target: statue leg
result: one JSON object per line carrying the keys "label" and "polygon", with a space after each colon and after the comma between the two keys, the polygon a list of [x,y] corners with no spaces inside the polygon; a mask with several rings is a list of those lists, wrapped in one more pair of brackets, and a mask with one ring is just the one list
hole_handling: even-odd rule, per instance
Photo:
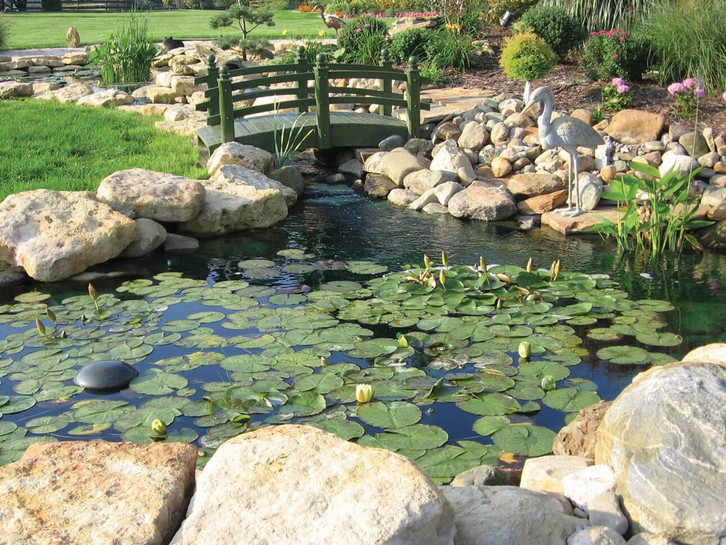
{"label": "statue leg", "polygon": [[569,158],[568,161],[568,177],[567,181],[568,193],[568,206],[565,208],[561,208],[557,209],[557,212],[564,216],[570,215],[573,210],[572,179],[572,156],[569,151],[565,150],[567,153]]}
{"label": "statue leg", "polygon": [[570,217],[578,216],[584,212],[581,207],[581,197],[579,187],[579,161],[576,153],[571,156],[571,163],[574,163],[573,169],[574,181],[573,183],[574,187],[575,208],[572,210],[572,195],[570,198],[570,207],[565,214]]}

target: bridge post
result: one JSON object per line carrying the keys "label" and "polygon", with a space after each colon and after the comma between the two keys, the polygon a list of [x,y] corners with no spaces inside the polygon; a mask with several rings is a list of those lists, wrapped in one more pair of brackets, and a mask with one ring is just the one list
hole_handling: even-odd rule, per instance
{"label": "bridge post", "polygon": [[[385,47],[381,52],[380,66],[385,69],[389,69],[393,66],[390,57],[389,50]],[[379,80],[379,89],[390,94],[392,91],[392,80],[389,78],[383,78]],[[390,116],[392,113],[392,106],[388,105],[380,105],[380,114]]]}
{"label": "bridge post", "polygon": [[418,138],[420,134],[420,74],[417,66],[418,60],[416,56],[411,56],[408,61],[408,65],[406,70],[407,80],[406,101],[407,99],[407,116],[408,138]]}
{"label": "bridge post", "polygon": [[330,124],[329,78],[328,77],[329,69],[326,63],[326,56],[321,53],[316,56],[316,64],[314,68],[315,82],[315,93],[318,147],[321,149],[328,149],[331,147]]}
{"label": "bridge post", "polygon": [[[307,58],[305,54],[305,49],[302,45],[297,48],[296,54],[297,70],[298,74],[305,73],[308,69],[308,65]],[[297,92],[296,94],[298,99],[306,99],[308,94],[307,76],[298,76],[296,83]],[[301,113],[307,112],[308,108],[305,106],[299,106],[297,110]]]}
{"label": "bridge post", "polygon": [[207,69],[206,82],[208,93],[205,95],[210,104],[207,110],[208,112],[208,118],[219,114],[219,91],[217,85],[217,81],[219,77],[219,70],[216,64],[216,57],[211,53],[207,58]]}
{"label": "bridge post", "polygon": [[219,106],[221,130],[221,137],[223,143],[234,141],[235,134],[234,125],[234,116],[231,83],[229,76],[229,69],[226,65],[221,68],[218,82],[219,96]]}

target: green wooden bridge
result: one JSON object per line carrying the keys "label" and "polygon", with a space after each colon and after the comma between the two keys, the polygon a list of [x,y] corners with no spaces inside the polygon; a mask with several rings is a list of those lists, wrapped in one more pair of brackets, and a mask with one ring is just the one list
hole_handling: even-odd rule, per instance
{"label": "green wooden bridge", "polygon": [[[430,109],[429,104],[420,100],[421,78],[415,57],[411,57],[405,70],[393,69],[386,50],[382,51],[380,65],[344,64],[329,64],[324,55],[318,54],[314,66],[308,62],[303,47],[298,47],[295,63],[260,66],[230,70],[227,66],[217,67],[215,56],[209,55],[207,74],[196,78],[195,84],[206,84],[206,101],[196,106],[197,111],[208,111],[207,126],[198,130],[198,142],[212,151],[223,143],[234,141],[255,146],[273,152],[277,144],[293,138],[300,142],[300,148],[366,147],[377,146],[382,139],[394,134],[409,138],[420,136],[420,109]],[[378,80],[378,89],[366,89],[332,86],[332,80],[366,78]],[[351,103],[363,105],[379,104],[379,114],[344,111],[331,111],[331,105]],[[258,97],[288,96],[284,101],[250,106],[244,106]],[[393,92],[393,81],[406,81],[405,95]],[[391,117],[394,108],[405,108],[407,113],[405,121]],[[293,83],[292,87],[269,88],[272,84]],[[277,113],[286,109],[295,109],[297,113]]]}

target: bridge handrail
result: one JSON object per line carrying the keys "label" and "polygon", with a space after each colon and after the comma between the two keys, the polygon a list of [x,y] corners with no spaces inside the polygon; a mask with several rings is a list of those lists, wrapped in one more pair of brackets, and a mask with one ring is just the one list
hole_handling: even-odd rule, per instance
{"label": "bridge handrail", "polygon": [[[248,115],[275,111],[287,108],[295,108],[301,113],[307,112],[311,106],[315,107],[318,143],[322,147],[330,147],[330,105],[351,102],[380,105],[380,115],[391,115],[394,107],[407,107],[407,130],[410,137],[418,137],[420,130],[420,109],[429,109],[429,104],[421,102],[420,91],[421,77],[418,69],[416,57],[411,57],[405,70],[393,69],[387,50],[382,51],[380,66],[328,64],[324,54],[317,55],[315,65],[309,65],[302,45],[297,51],[295,64],[260,66],[230,70],[225,66],[218,68],[213,54],[208,57],[208,69],[206,75],[195,78],[195,84],[206,84],[205,101],[196,105],[197,111],[208,111],[207,124],[211,126],[219,125],[223,142],[234,141],[234,120]],[[378,80],[379,90],[330,86],[330,79],[366,78]],[[234,109],[235,102],[262,97],[295,95],[296,99]],[[391,85],[397,80],[406,80],[406,90],[404,94],[394,93]],[[276,83],[294,83],[296,87],[271,89],[267,86]],[[273,73],[278,75],[239,80],[232,82],[232,78]],[[307,82],[314,79],[314,85],[311,89]]]}

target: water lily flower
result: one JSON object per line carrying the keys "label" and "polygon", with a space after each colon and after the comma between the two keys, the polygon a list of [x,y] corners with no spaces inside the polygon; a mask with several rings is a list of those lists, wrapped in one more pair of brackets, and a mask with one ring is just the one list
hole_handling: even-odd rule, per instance
{"label": "water lily flower", "polygon": [[36,318],[36,327],[38,331],[41,335],[46,336],[46,330],[44,325],[40,319]]}
{"label": "water lily flower", "polygon": [[55,313],[50,309],[51,308],[46,306],[46,314],[49,319],[54,323],[58,322],[57,321],[57,319]]}
{"label": "water lily flower", "polygon": [[441,256],[441,260],[442,264],[444,267],[448,267],[448,259],[446,255],[445,251],[442,251]]}
{"label": "water lily flower", "polygon": [[373,397],[373,387],[369,384],[356,384],[356,401],[359,403],[367,403],[371,401]]}
{"label": "water lily flower", "polygon": [[556,385],[556,381],[552,375],[544,375],[541,381],[541,386],[543,390],[548,391],[555,390],[557,386]]}
{"label": "water lily flower", "polygon": [[446,278],[444,274],[444,270],[442,268],[439,273],[439,282],[442,288],[445,289],[447,288],[445,286]]}
{"label": "water lily flower", "polygon": [[531,353],[531,347],[530,343],[526,341],[522,341],[519,346],[518,349],[518,353],[520,357],[524,359],[528,359],[530,357]]}
{"label": "water lily flower", "polygon": [[166,432],[167,426],[162,420],[157,418],[151,423],[150,427],[153,433],[157,436],[162,437],[166,437]]}
{"label": "water lily flower", "polygon": [[526,272],[530,273],[532,271],[533,263],[533,259],[530,257],[527,262],[526,268]]}
{"label": "water lily flower", "polygon": [[325,357],[321,356],[320,359],[320,365],[321,367],[325,367],[328,365],[327,360]]}
{"label": "water lily flower", "polygon": [[98,298],[98,294],[96,290],[93,285],[90,282],[88,285],[88,292],[91,299],[94,303],[96,310],[99,310]]}
{"label": "water lily flower", "polygon": [[423,259],[424,265],[427,269],[431,267],[431,262],[429,258],[426,254],[424,254]]}
{"label": "water lily flower", "polygon": [[479,267],[481,270],[481,271],[486,273],[487,271],[487,265],[483,257],[481,255],[479,258]]}

